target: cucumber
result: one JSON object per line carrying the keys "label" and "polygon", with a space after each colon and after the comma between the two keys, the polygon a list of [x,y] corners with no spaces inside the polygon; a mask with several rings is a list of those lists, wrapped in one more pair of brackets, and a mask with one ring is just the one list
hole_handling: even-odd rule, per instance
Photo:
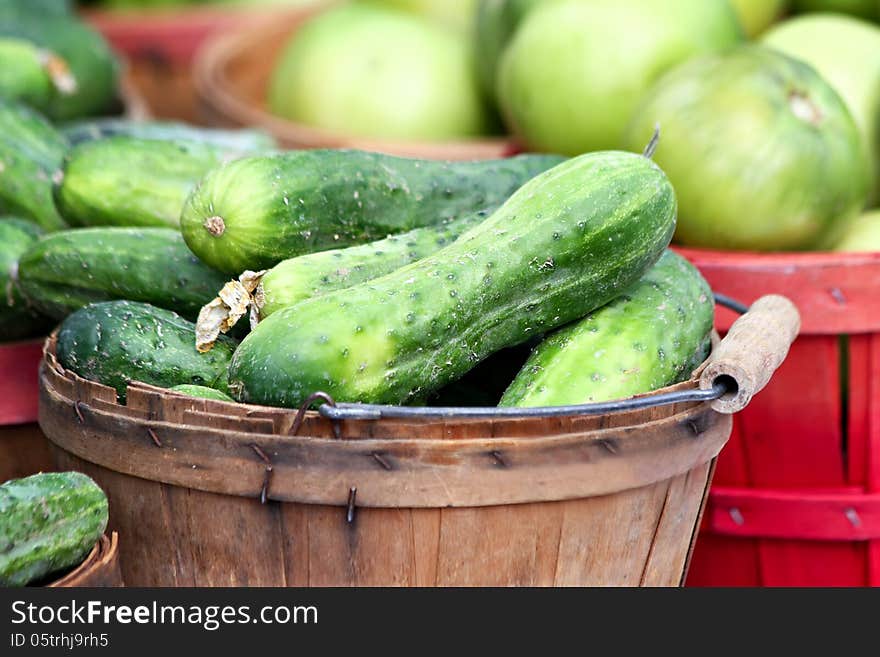
{"label": "cucumber", "polygon": [[52,57],[29,41],[12,37],[0,37],[0,97],[21,102],[40,111],[46,111],[50,103],[53,91],[53,80],[47,66]]}
{"label": "cucumber", "polygon": [[572,321],[607,303],[637,281],[660,256],[674,232],[676,205],[673,189],[664,173],[646,157],[624,152],[595,152],[569,160],[527,182],[489,218],[444,249],[381,278],[307,300],[278,311],[256,326],[236,351],[229,370],[229,390],[237,400],[277,406],[298,406],[310,394],[321,389],[340,401],[400,404],[422,398],[465,373],[490,354]]}
{"label": "cucumber", "polygon": [[58,209],[67,221],[73,226],[161,226],[178,228],[182,206],[189,193],[207,172],[233,155],[206,143],[180,140],[166,141],[117,136],[83,143],[73,147],[64,159],[63,174],[55,189],[55,198]]}
{"label": "cucumber", "polygon": [[226,336],[220,336],[210,353],[201,354],[195,350],[195,325],[175,313],[143,303],[122,300],[91,304],[77,311],[65,319],[59,326],[56,351],[59,364],[83,377],[115,388],[121,401],[125,400],[127,384],[132,380],[167,388],[184,383],[202,385],[226,392],[226,369],[236,345],[235,341]]}
{"label": "cucumber", "polygon": [[190,248],[206,263],[222,271],[237,274],[245,270],[267,269],[285,259],[308,253],[371,241],[415,228],[441,223],[486,207],[497,206],[527,180],[563,160],[555,155],[522,155],[508,159],[471,162],[448,162],[412,159],[354,150],[303,150],[267,156],[244,158],[211,171],[189,197],[181,215],[181,230]]}
{"label": "cucumber", "polygon": [[624,398],[658,389],[685,379],[706,357],[710,348],[714,314],[714,304],[710,286],[695,267],[672,251],[666,251],[657,263],[633,286],[608,304],[594,311],[584,318],[553,333],[540,343],[503,395],[499,405],[520,407],[568,405]]}
{"label": "cucumber", "polygon": [[40,334],[49,328],[50,323],[48,319],[38,314],[27,302],[21,293],[17,282],[19,258],[39,237],[42,232],[36,224],[25,220],[9,217],[0,217],[0,296],[0,342],[20,339]]}
{"label": "cucumber", "polygon": [[272,135],[256,129],[231,129],[209,128],[173,121],[135,121],[126,119],[109,117],[100,119],[84,120],[67,123],[60,128],[74,146],[82,142],[118,136],[170,141],[181,140],[201,142],[223,149],[244,153],[254,153],[268,151],[279,148]]}
{"label": "cucumber", "polygon": [[227,282],[215,298],[201,309],[197,321],[197,350],[208,351],[217,335],[228,332],[249,311],[251,324],[255,324],[279,309],[318,295],[345,288],[382,276],[433,253],[453,241],[462,233],[485,219],[488,213],[481,211],[438,226],[420,228],[370,243],[303,255],[283,261],[267,272],[253,272],[249,270],[241,274],[238,281]]}
{"label": "cucumber", "polygon": [[48,117],[56,121],[110,113],[120,110],[120,98],[118,88],[119,65],[113,52],[103,37],[85,23],[67,16],[23,12],[13,13],[0,19],[0,36],[13,37],[24,39],[51,53],[62,68],[55,72],[62,74],[68,80],[67,84],[55,88],[46,111]]}
{"label": "cucumber", "polygon": [[16,19],[23,15],[38,16],[43,16],[47,15],[63,17],[73,17],[73,11],[72,0],[3,0],[0,3],[0,20],[7,20]]}
{"label": "cucumber", "polygon": [[230,396],[223,392],[206,386],[190,384],[179,384],[181,385],[172,386],[170,390],[183,394],[196,397],[231,402],[235,402]]}
{"label": "cucumber", "polygon": [[44,579],[49,575],[77,566],[84,560],[100,538],[108,524],[108,503],[106,495],[90,477],[78,472],[38,473],[24,478],[10,480],[0,486],[0,586],[21,586]]}
{"label": "cucumber", "polygon": [[184,317],[195,319],[201,307],[210,300],[226,280],[225,276],[201,263],[187,248],[179,232],[169,228],[139,228],[101,227],[56,232],[33,244],[20,258],[18,266],[18,280],[21,291],[34,307],[49,317],[61,319],[78,309],[93,302],[122,299],[145,302],[180,313]]}
{"label": "cucumber", "polygon": [[52,178],[56,175],[68,146],[66,139],[52,127],[48,121],[35,111],[18,103],[0,100],[0,212],[15,214],[34,221],[46,230],[56,230],[66,225],[55,207],[52,195]]}
{"label": "cucumber", "polygon": [[465,216],[442,225],[419,228],[370,243],[304,255],[283,261],[264,274],[257,289],[256,304],[260,319],[264,319],[278,310],[314,296],[349,287],[384,275],[427,256],[454,242],[465,231],[485,220],[489,213],[482,211]]}

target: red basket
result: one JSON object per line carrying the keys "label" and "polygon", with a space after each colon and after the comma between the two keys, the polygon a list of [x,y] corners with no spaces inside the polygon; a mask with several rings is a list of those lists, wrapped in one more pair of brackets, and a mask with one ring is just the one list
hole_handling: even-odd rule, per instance
{"label": "red basket", "polygon": [[0,343],[0,483],[15,478],[26,476],[37,472],[54,470],[48,444],[37,423],[39,390],[38,386],[39,370],[44,339],[40,339],[6,343]]}
{"label": "red basket", "polygon": [[[766,293],[782,293],[793,300],[802,314],[802,331],[771,383],[735,419],[732,437],[719,459],[687,581],[690,586],[880,586],[880,253],[816,253],[782,254],[738,253],[676,248],[701,270],[715,291],[747,303]],[[716,315],[718,330],[727,330],[736,315],[723,308]]]}
{"label": "red basket", "polygon": [[39,364],[42,357],[42,348],[45,337],[40,339],[8,343],[0,343],[0,425],[12,425],[36,422],[38,413],[38,374]]}

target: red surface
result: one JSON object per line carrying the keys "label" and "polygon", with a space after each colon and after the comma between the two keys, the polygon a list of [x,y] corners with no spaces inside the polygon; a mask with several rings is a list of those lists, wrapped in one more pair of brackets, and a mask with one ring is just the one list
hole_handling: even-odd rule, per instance
{"label": "red surface", "polygon": [[38,370],[44,338],[34,340],[9,343],[0,343],[0,425],[32,423],[37,421],[38,388]]}
{"label": "red surface", "polygon": [[[860,254],[807,253],[799,254],[758,254],[676,249],[699,267],[715,290],[747,303],[766,293],[782,293],[794,301],[802,314],[802,329],[786,360],[768,385],[735,419],[733,435],[720,456],[688,578],[687,585],[844,586],[880,585],[880,253]],[[735,315],[723,309],[716,318],[720,330],[729,327]],[[849,367],[843,358],[839,334],[849,335]],[[841,376],[847,377],[848,400],[841,393]]]}
{"label": "red surface", "polygon": [[253,16],[253,9],[246,14],[242,10],[209,8],[166,10],[93,10],[83,11],[83,17],[99,31],[100,31],[115,49],[131,58],[150,58],[158,62],[179,63],[188,63],[206,38],[216,33],[236,26]]}

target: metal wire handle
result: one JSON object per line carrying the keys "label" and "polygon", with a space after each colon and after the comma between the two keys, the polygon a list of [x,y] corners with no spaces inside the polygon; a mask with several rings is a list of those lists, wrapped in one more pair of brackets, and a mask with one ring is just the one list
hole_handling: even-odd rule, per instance
{"label": "metal wire handle", "polygon": [[[526,418],[577,415],[596,415],[647,408],[677,403],[714,401],[733,391],[726,380],[719,380],[709,389],[695,389],[652,394],[627,399],[562,406],[532,407],[412,407],[403,406],[333,402],[331,397],[325,393],[315,393],[300,409],[303,413],[317,395],[329,401],[317,408],[321,416],[334,421],[349,420],[375,420],[387,418],[439,419],[450,418]],[[725,295],[714,293],[715,303],[741,314],[748,312],[748,306]]]}

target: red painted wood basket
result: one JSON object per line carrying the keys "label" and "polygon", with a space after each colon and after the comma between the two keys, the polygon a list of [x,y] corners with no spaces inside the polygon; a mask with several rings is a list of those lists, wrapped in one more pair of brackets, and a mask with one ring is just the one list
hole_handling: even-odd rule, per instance
{"label": "red painted wood basket", "polygon": [[40,339],[6,343],[0,343],[0,483],[11,479],[54,469],[45,437],[37,424],[39,390],[38,385],[38,373],[44,339]]}
{"label": "red painted wood basket", "polygon": [[[682,248],[676,249],[699,267],[715,291],[748,303],[767,293],[782,293],[794,301],[802,314],[802,329],[787,358],[765,390],[748,408],[736,415],[732,436],[718,463],[687,583],[699,586],[880,586],[880,253],[825,253],[769,254],[722,252]],[[719,331],[726,330],[736,316],[723,308],[716,317]]]}

